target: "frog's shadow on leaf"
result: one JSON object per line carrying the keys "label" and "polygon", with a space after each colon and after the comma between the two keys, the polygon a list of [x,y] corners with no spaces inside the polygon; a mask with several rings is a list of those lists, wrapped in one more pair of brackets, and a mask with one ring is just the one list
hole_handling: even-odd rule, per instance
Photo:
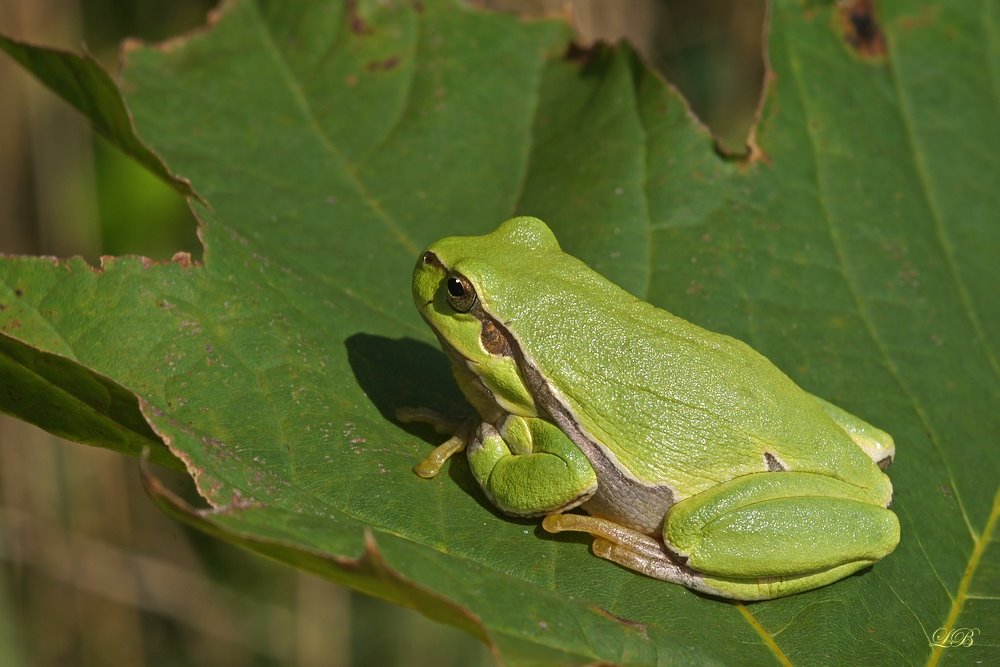
{"label": "frog's shadow on leaf", "polygon": [[[462,417],[472,411],[460,393],[450,372],[447,359],[441,351],[424,342],[409,338],[392,339],[372,334],[358,333],[348,338],[345,342],[350,366],[361,389],[386,420],[399,424],[394,415],[396,410],[403,407],[427,407],[448,416]],[[421,436],[434,431],[422,425],[400,424],[408,432]]]}
{"label": "frog's shadow on leaf", "polygon": [[[370,334],[358,333],[345,340],[350,365],[360,388],[385,419],[434,446],[441,444],[445,437],[437,433],[430,426],[419,424],[403,424],[396,419],[395,411],[402,407],[428,407],[446,416],[463,417],[471,414],[472,410],[459,391],[449,369],[447,359],[441,351],[429,344],[410,338],[393,339]],[[500,519],[526,525],[538,524],[539,519],[522,519],[504,514],[489,502],[472,476],[464,454],[452,458],[446,465],[448,475],[453,482],[482,507]],[[429,480],[428,483],[444,483],[444,480]],[[431,452],[429,447],[423,454]]]}

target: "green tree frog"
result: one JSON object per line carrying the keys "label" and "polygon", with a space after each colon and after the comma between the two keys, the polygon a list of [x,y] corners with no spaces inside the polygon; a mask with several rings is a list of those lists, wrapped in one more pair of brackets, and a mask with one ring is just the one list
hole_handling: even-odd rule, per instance
{"label": "green tree frog", "polygon": [[454,436],[414,468],[422,477],[433,477],[450,456],[465,449],[472,472],[487,497],[503,512],[518,516],[544,516],[544,530],[589,532],[594,554],[633,570],[715,596],[743,600],[769,599],[824,586],[870,565],[891,553],[899,541],[899,522],[889,508],[893,486],[883,471],[895,455],[890,435],[800,388],[769,360],[739,340],[708,331],[638,299],[562,250],[550,229],[537,218],[517,216],[486,236],[448,237],[430,246],[417,261],[411,285],[415,304],[440,341],[459,386],[479,415],[463,422],[449,422],[425,409],[400,410],[400,420],[430,422]]}

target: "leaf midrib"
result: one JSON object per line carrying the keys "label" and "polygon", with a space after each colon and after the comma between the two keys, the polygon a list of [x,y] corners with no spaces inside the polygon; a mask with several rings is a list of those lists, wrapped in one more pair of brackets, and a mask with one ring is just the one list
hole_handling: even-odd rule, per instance
{"label": "leaf midrib", "polygon": [[[994,497],[993,507],[983,531],[974,541],[974,547],[970,556],[948,614],[941,627],[951,630],[964,608],[965,601],[969,599],[968,590],[976,573],[982,557],[986,550],[988,544],[992,541],[992,537],[1000,516],[1000,489]],[[939,662],[946,647],[941,644],[935,644],[927,662],[927,667],[935,667]]]}

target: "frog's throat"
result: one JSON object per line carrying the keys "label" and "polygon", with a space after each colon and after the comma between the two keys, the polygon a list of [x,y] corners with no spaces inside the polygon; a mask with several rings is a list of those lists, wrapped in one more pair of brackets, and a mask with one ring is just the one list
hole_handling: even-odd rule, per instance
{"label": "frog's throat", "polygon": [[492,337],[499,334],[504,341],[502,354],[513,358],[540,414],[556,424],[584,454],[597,474],[599,482],[597,491],[591,499],[582,506],[589,514],[610,520],[643,533],[660,537],[664,518],[668,510],[676,501],[676,492],[667,485],[645,483],[633,476],[618,460],[614,453],[595,438],[578,422],[557,389],[552,387],[525,352],[517,337],[478,303],[470,313],[482,322],[483,330]]}

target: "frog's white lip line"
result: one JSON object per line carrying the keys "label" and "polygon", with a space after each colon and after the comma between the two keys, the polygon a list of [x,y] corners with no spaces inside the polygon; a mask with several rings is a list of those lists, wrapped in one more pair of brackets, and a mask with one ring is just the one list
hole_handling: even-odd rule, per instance
{"label": "frog's white lip line", "polygon": [[470,358],[446,341],[439,335],[437,336],[442,345],[442,346],[451,351],[465,362],[474,364],[478,366],[478,362]]}

